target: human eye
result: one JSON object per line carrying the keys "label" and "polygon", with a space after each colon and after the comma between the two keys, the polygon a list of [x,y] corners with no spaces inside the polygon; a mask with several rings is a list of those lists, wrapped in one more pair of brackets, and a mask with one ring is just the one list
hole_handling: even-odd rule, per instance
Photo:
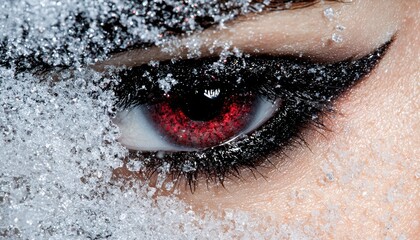
{"label": "human eye", "polygon": [[[244,169],[258,172],[260,168],[273,168],[280,162],[286,159],[284,151],[301,147],[306,140],[303,136],[308,129],[325,128],[322,116],[334,111],[333,103],[348,90],[367,76],[379,62],[390,45],[392,37],[388,34],[377,39],[381,43],[363,42],[356,38],[344,44],[313,46],[310,36],[317,36],[318,32],[309,31],[292,35],[289,45],[275,47],[265,46],[260,42],[254,43],[253,39],[233,38],[233,46],[238,46],[242,51],[225,56],[212,54],[211,46],[204,46],[201,56],[171,58],[149,49],[142,52],[130,51],[126,54],[119,54],[109,65],[125,66],[116,72],[120,82],[115,88],[118,112],[114,121],[121,131],[120,142],[130,150],[129,162],[139,162],[142,166],[141,172],[152,173],[163,172],[172,176],[176,179],[185,179],[193,191],[201,181],[223,184],[226,179],[241,178]],[[258,29],[258,24],[251,24],[254,32],[262,31],[261,36],[269,36],[274,33],[266,33],[264,28]],[[232,34],[217,33],[220,39]],[[204,33],[203,38],[210,38]]]}
{"label": "human eye", "polygon": [[168,174],[185,178],[192,188],[204,176],[206,181],[223,183],[224,178],[239,177],[243,169],[255,169],[267,163],[267,159],[274,155],[278,155],[301,139],[302,131],[309,127],[322,127],[321,114],[332,110],[332,102],[372,70],[384,54],[389,42],[367,55],[357,60],[346,60],[330,63],[321,63],[294,57],[258,55],[232,56],[221,61],[217,58],[194,59],[162,62],[127,68],[118,72],[122,82],[116,87],[119,111],[114,121],[121,130],[120,142],[132,151],[133,160],[141,161],[147,171],[154,172],[165,167]]}
{"label": "human eye", "polygon": [[258,81],[256,59],[245,58],[229,58],[221,63],[218,59],[191,60],[176,62],[165,62],[153,67],[148,65],[124,70],[119,74],[123,80],[117,91],[121,106],[125,109],[118,116],[115,121],[124,133],[119,141],[131,149],[140,151],[175,152],[183,151],[190,152],[199,152],[234,141],[251,132],[258,127],[274,114],[281,101],[276,95],[263,87],[264,83]]}

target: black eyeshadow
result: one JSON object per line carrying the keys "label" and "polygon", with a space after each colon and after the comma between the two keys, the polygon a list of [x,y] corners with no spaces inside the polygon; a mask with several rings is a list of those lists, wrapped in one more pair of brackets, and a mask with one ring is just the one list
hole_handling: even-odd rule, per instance
{"label": "black eyeshadow", "polygon": [[[368,55],[356,60],[346,60],[334,63],[322,64],[295,57],[271,56],[228,57],[224,62],[216,58],[198,59],[162,62],[157,66],[144,65],[120,71],[121,84],[115,87],[115,91],[119,100],[119,107],[128,109],[137,105],[150,104],[164,100],[165,93],[159,88],[158,79],[169,74],[179,82],[171,89],[181,95],[187,89],[193,88],[204,82],[219,81],[230,87],[232,93],[239,94],[250,90],[270,100],[281,99],[282,105],[272,118],[255,131],[228,144],[223,144],[200,151],[190,152],[165,152],[162,157],[162,152],[149,152],[131,151],[130,161],[143,161],[146,171],[155,172],[166,164],[170,174],[177,178],[184,177],[193,191],[198,180],[204,177],[209,182],[218,182],[223,183],[226,178],[239,177],[241,169],[254,169],[266,163],[268,158],[273,155],[278,155],[301,139],[302,131],[310,126],[323,127],[320,115],[333,110],[332,102],[357,83],[373,70],[385,53],[391,42],[388,42]],[[215,67],[215,63],[221,63],[223,67]]]}

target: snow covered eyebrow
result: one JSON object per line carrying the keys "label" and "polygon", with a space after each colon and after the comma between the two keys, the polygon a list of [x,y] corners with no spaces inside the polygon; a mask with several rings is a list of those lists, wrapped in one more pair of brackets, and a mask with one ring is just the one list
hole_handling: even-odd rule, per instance
{"label": "snow covered eyebrow", "polygon": [[[5,2],[3,23],[2,28],[3,35],[0,39],[0,66],[16,66],[17,71],[26,71],[31,70],[35,67],[40,70],[55,67],[65,68],[77,65],[84,65],[103,60],[112,53],[120,52],[147,45],[151,46],[166,36],[177,35],[185,33],[193,33],[221,23],[233,20],[240,16],[312,6],[321,0],[274,0],[270,1],[258,0],[211,0],[207,1],[197,0],[165,1],[139,0],[106,0],[98,2],[85,0],[57,5],[53,0],[26,6],[23,0],[15,3]],[[20,22],[16,22],[15,18],[8,17],[13,15],[22,16]],[[36,8],[40,11],[32,11]],[[76,50],[73,46],[79,46]]]}
{"label": "snow covered eyebrow", "polygon": [[[292,10],[307,8],[311,7],[321,2],[321,0],[211,0],[207,1],[193,0],[188,0],[155,2],[147,1],[133,1],[133,6],[143,10],[140,14],[148,15],[149,11],[154,11],[154,19],[148,19],[152,25],[158,26],[163,29],[162,36],[176,36],[188,33],[190,34],[195,32],[204,30],[220,23],[238,20],[238,18],[245,17],[249,15],[270,13],[269,12]],[[141,40],[134,42],[125,48],[118,48],[113,51],[113,54],[128,50],[139,49],[154,45],[154,43]],[[341,3],[348,2],[348,0],[323,0],[323,2],[335,2]],[[139,15],[139,13],[133,10],[130,14],[134,13]],[[148,2],[148,4],[143,3]]]}

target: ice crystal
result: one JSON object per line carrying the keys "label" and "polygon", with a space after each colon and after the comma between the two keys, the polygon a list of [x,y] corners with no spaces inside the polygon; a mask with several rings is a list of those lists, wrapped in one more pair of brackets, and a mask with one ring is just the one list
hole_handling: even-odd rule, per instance
{"label": "ice crystal", "polygon": [[324,16],[330,21],[332,21],[333,20],[335,16],[335,12],[333,8],[329,7],[325,9],[324,10]]}
{"label": "ice crystal", "polygon": [[168,74],[165,78],[160,78],[158,81],[159,86],[161,90],[162,90],[166,93],[167,93],[171,90],[172,86],[176,85],[179,82],[173,78],[172,74]]}
{"label": "ice crystal", "polygon": [[335,43],[339,43],[343,42],[343,38],[340,34],[336,33],[333,33],[331,38]]}

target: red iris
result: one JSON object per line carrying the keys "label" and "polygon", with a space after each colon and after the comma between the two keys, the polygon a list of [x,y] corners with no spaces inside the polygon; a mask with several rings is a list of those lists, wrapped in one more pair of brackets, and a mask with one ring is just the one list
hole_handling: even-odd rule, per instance
{"label": "red iris", "polygon": [[173,143],[181,146],[201,149],[218,145],[237,135],[246,127],[249,122],[251,113],[254,107],[255,97],[250,94],[239,96],[229,96],[217,89],[196,91],[192,94],[186,94],[186,96],[168,97],[167,101],[149,107],[151,119],[157,128],[168,139]]}

